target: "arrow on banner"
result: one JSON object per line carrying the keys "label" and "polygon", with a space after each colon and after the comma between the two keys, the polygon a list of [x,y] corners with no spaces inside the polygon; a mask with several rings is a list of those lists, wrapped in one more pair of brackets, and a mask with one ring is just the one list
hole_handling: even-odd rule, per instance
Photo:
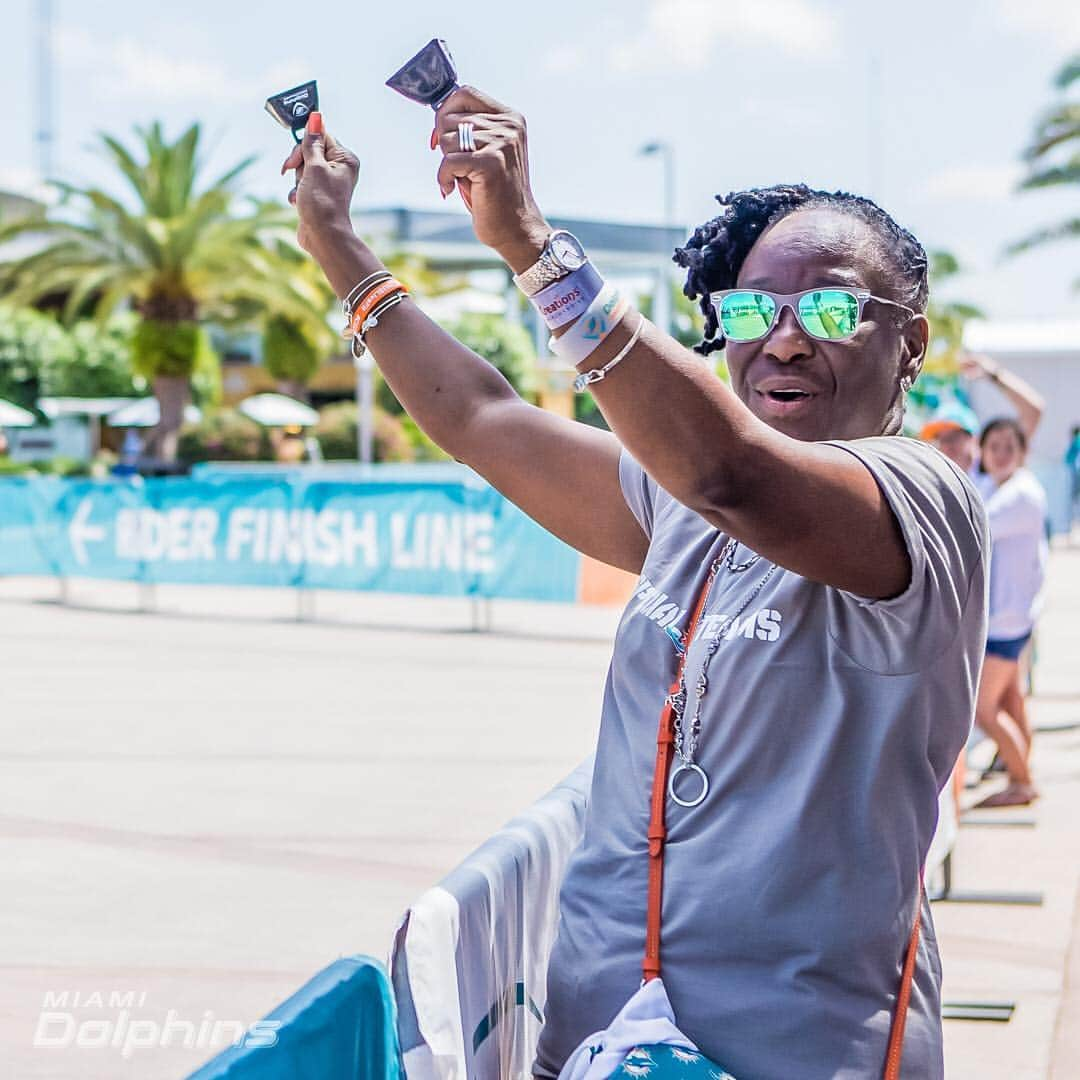
{"label": "arrow on banner", "polygon": [[99,525],[91,525],[89,521],[93,507],[91,497],[85,497],[79,504],[74,514],[68,529],[69,541],[78,565],[84,565],[89,561],[85,546],[87,542],[99,542],[106,539],[106,531],[104,527]]}

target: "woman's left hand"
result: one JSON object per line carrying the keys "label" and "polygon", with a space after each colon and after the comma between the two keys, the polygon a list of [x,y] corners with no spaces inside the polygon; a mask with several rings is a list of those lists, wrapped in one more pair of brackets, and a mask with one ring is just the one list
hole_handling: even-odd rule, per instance
{"label": "woman's left hand", "polygon": [[[498,252],[517,274],[533,264],[540,253],[551,231],[536,203],[530,184],[526,127],[524,117],[472,87],[460,87],[439,107],[431,146],[439,148],[444,156],[438,171],[438,181],[444,198],[460,183],[473,219],[474,230],[479,241]],[[458,125],[463,123],[472,124],[475,151],[461,151]]]}

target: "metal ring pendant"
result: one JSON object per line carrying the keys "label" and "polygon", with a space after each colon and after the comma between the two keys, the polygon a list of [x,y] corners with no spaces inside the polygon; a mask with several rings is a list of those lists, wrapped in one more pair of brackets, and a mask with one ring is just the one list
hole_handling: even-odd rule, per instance
{"label": "metal ring pendant", "polygon": [[[669,778],[668,791],[670,796],[674,802],[683,807],[692,808],[701,804],[707,796],[709,789],[709,780],[707,775],[699,765],[692,762],[688,763],[684,762],[679,764],[671,774]],[[675,787],[677,777],[683,772],[693,772],[699,776],[702,786],[700,791],[695,798],[689,800],[681,798],[676,792]]]}

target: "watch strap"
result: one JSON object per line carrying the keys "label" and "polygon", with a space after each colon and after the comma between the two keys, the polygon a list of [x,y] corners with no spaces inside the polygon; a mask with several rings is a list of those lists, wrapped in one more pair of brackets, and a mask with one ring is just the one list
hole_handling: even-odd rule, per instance
{"label": "watch strap", "polygon": [[568,273],[554,258],[551,252],[549,239],[537,260],[520,274],[513,277],[514,284],[523,292],[525,296],[531,298],[548,286],[563,277]]}

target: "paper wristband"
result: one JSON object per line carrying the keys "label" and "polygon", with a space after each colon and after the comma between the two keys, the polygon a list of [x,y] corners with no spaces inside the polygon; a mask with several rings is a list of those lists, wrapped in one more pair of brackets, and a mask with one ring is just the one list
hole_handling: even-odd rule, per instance
{"label": "paper wristband", "polygon": [[604,281],[590,262],[586,262],[579,268],[529,298],[550,330],[554,330],[578,318],[585,313],[603,288]]}
{"label": "paper wristband", "polygon": [[549,339],[549,350],[572,366],[577,366],[593,353],[621,320],[628,307],[628,303],[615,286],[610,284],[605,286],[587,310],[568,332],[560,337]]}

